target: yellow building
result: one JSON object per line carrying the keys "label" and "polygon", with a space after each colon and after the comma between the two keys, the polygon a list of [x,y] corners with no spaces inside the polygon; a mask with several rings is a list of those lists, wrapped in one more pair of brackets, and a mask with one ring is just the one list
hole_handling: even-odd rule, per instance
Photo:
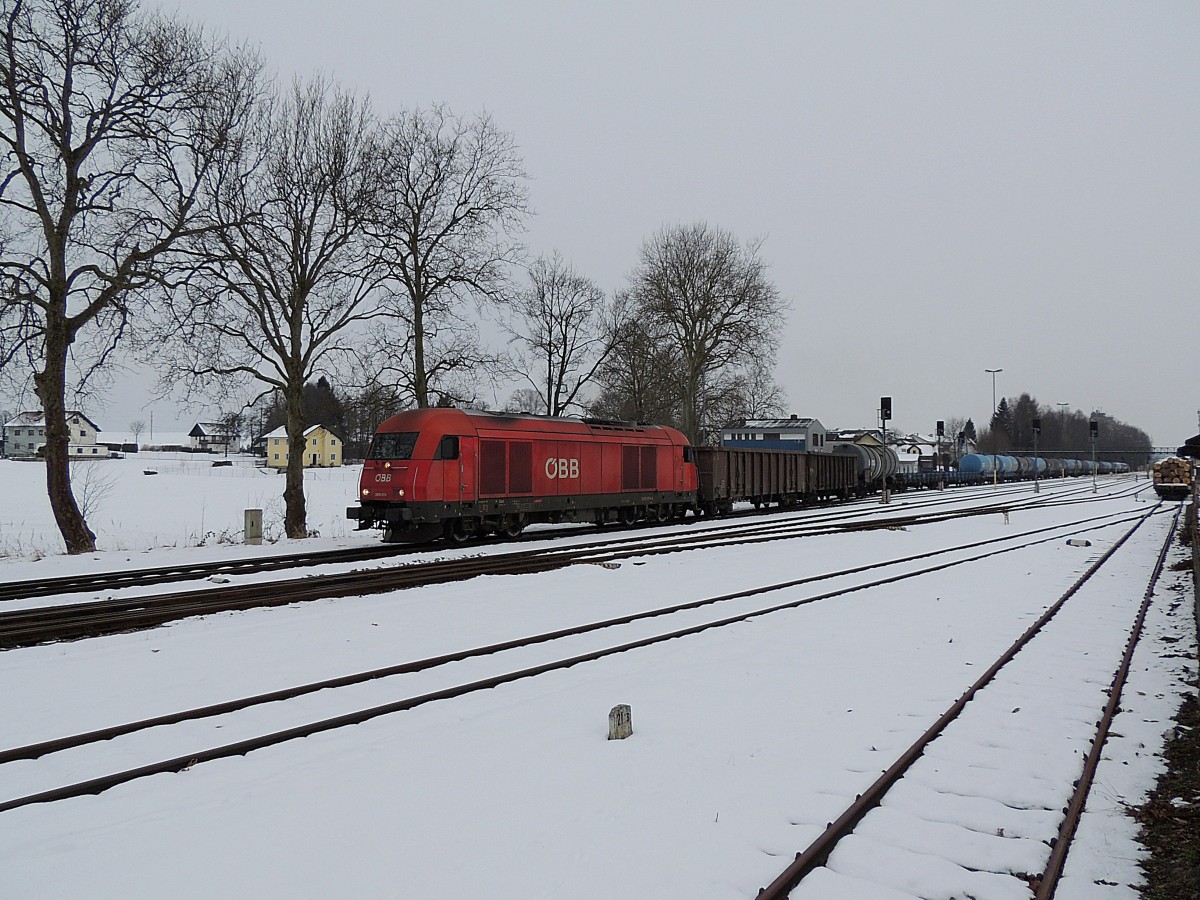
{"label": "yellow building", "polygon": [[[303,458],[303,467],[336,467],[342,465],[343,453],[342,442],[336,435],[323,425],[315,425],[308,428],[304,433],[305,440]],[[281,427],[265,435],[267,466],[280,469],[286,468],[289,458],[288,441],[285,428]]]}

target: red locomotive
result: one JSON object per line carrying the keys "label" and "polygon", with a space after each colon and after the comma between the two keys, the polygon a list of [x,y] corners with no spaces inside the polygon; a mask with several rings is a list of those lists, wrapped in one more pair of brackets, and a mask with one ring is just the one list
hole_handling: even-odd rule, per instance
{"label": "red locomotive", "polygon": [[443,535],[454,542],[491,533],[514,537],[530,522],[633,522],[645,519],[661,521],[682,516],[696,505],[698,477],[692,448],[683,434],[672,427],[453,409],[434,408],[404,412],[387,419],[378,429],[365,459],[360,484],[360,505],[346,512],[361,528],[383,527],[385,541],[428,541]]}

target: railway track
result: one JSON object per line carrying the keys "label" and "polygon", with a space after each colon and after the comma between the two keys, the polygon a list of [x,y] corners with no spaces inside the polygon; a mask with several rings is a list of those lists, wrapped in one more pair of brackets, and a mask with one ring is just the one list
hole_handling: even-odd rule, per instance
{"label": "railway track", "polygon": [[260,558],[249,558],[214,562],[196,563],[18,581],[0,582],[0,602],[83,592],[107,592],[128,588],[203,579],[219,576],[235,576],[305,567],[393,558],[412,551],[395,545],[374,545],[370,547],[290,554]]}
{"label": "railway track", "polygon": [[[71,764],[53,761],[62,755],[74,761],[83,752],[146,734],[153,752],[161,752],[163,730],[185,723],[205,722],[211,729],[227,727],[226,735],[237,729],[229,718],[242,711],[370,686],[375,695],[386,679],[443,671],[443,682],[433,689],[319,719],[303,720],[304,708],[297,706],[296,723],[267,734],[258,733],[216,746],[182,748],[169,758],[152,757],[136,766],[63,784],[42,784],[41,789],[0,800],[0,812],[99,792],[148,775],[184,770],[205,762],[235,756],[443,700],[460,697],[506,684],[792,609],[975,562],[1134,519],[1141,522],[1149,513],[1101,515],[993,539],[964,543],[916,555],[853,567],[724,594],[376,669],[41,742],[0,752],[0,784],[6,767],[20,767],[9,783],[27,786],[55,777]],[[486,658],[496,661],[492,675],[454,684],[451,664]],[[545,648],[543,657],[515,668],[504,664],[505,654],[533,647]],[[592,649],[563,656],[556,648],[587,634],[598,641]],[[828,581],[828,589],[796,597],[800,588]],[[43,758],[51,759],[47,776],[31,766]],[[124,760],[137,752],[118,746],[114,749]],[[609,560],[635,551],[629,548],[610,552]],[[772,594],[785,595],[764,606],[761,600]],[[635,638],[625,633],[630,626],[643,630]],[[354,694],[338,704],[350,706]],[[647,625],[658,626],[646,634]]]}
{"label": "railway track", "polygon": [[[130,588],[204,580],[219,577],[233,577],[298,568],[387,560],[419,554],[437,553],[447,549],[439,546],[410,546],[391,544],[374,544],[367,547],[210,562],[192,563],[47,578],[0,582],[0,603],[79,593],[102,594]],[[521,537],[518,543],[525,544],[579,537],[590,538],[597,533],[594,526],[531,532]],[[968,488],[928,497],[926,492],[902,506],[907,509],[930,508],[962,501],[962,495]],[[1020,484],[979,491],[980,499],[995,504],[1029,494],[1028,485]],[[833,507],[828,515],[877,516],[879,511],[879,501],[872,499]],[[727,517],[724,522],[770,514],[787,514],[789,510],[774,507],[763,510],[745,510]],[[1083,495],[1091,489],[1071,484],[1071,490],[1057,494]],[[653,523],[642,523],[630,530],[662,527]],[[500,544],[495,538],[473,546]],[[692,525],[706,520],[690,520]]]}
{"label": "railway track", "polygon": [[[887,815],[880,815],[885,799],[919,766],[924,789],[938,790],[938,763],[927,758],[939,741],[953,740],[953,727],[974,715],[976,733],[999,734],[1012,729],[1012,715],[1021,711],[1019,706],[1005,718],[1005,701],[988,703],[987,689],[1005,676],[1028,648],[1045,635],[1071,599],[1084,589],[1149,517],[1140,519],[1116,542],[989,667],[965,692],[810,844],[771,884],[759,891],[758,900],[828,896],[837,890],[836,872],[867,877],[873,866],[862,859],[862,848],[849,848],[836,861],[833,857],[848,837],[863,828],[876,841],[898,840],[896,809],[905,807],[904,799],[898,799]],[[1107,688],[1097,693],[1107,701],[1096,706],[1098,718],[1092,733],[1075,739],[1075,753],[1084,759],[1075,776],[1056,828],[1042,835],[1040,843],[1027,835],[1006,835],[1004,825],[994,821],[990,830],[999,840],[995,844],[1020,844],[1025,851],[1044,843],[1049,851],[1040,868],[1022,868],[1021,858],[1028,860],[1028,852],[1013,851],[1006,869],[999,852],[986,859],[977,853],[974,865],[968,848],[954,862],[972,873],[994,873],[997,881],[1015,876],[1027,882],[1037,900],[1053,898],[1106,740],[1109,735],[1141,630],[1180,517],[1177,510],[1131,624],[1127,622],[1128,638]],[[1075,683],[1079,704],[1087,704],[1088,685],[1085,679],[1082,692]],[[1038,696],[1027,680],[1021,693],[1026,699]],[[1039,690],[1049,693],[1063,689],[1061,685],[1042,684]],[[987,833],[987,826],[976,821],[974,831]],[[987,880],[978,880],[985,893]],[[905,889],[921,893],[910,884]]]}
{"label": "railway track", "polygon": [[[488,575],[521,575],[583,563],[610,563],[631,557],[790,539],[805,536],[874,529],[898,529],[980,515],[1009,514],[1022,510],[1093,501],[1092,495],[1029,495],[1025,497],[963,510],[880,513],[878,509],[839,511],[800,519],[791,517],[648,536],[636,533],[588,543],[446,559],[426,563],[262,583],[184,591],[152,596],[119,598],[0,612],[0,648],[12,648],[57,640],[76,639],[158,626],[187,617],[326,599],[371,594],[463,580]],[[1125,496],[1125,490],[1112,496]]]}

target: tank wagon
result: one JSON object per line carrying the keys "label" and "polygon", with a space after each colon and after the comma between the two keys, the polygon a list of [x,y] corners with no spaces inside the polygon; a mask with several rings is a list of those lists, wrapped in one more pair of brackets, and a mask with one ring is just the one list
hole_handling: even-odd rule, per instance
{"label": "tank wagon", "polygon": [[[1027,455],[1005,455],[967,454],[959,460],[957,469],[943,472],[899,473],[892,479],[898,487],[928,487],[935,484],[962,485],[990,483],[994,480],[1003,481],[1018,481],[1088,475],[1093,473],[1091,460],[1082,460],[1038,457]],[[1096,463],[1095,472],[1099,474],[1124,474],[1130,471],[1129,464],[1122,462]]]}
{"label": "tank wagon", "polygon": [[697,447],[695,451],[699,478],[697,503],[699,511],[711,515],[728,513],[735,502],[751,502],[756,508],[773,503],[785,506],[849,496],[856,491],[858,483],[855,460],[849,456],[818,452],[748,449],[729,447]]}
{"label": "tank wagon", "polygon": [[886,484],[891,484],[899,466],[898,458],[892,448],[884,446],[846,442],[830,443],[832,455],[848,457],[854,461],[857,478],[856,490],[860,494],[880,489]]}
{"label": "tank wagon", "polygon": [[387,542],[421,542],[443,537],[453,542],[493,533],[513,537],[533,522],[634,522],[646,519],[661,521],[681,516],[696,505],[697,479],[693,450],[683,433],[669,427],[605,421],[439,408],[407,411],[387,419],[378,427],[364,463],[359,486],[359,506],[347,509],[347,517],[357,520],[359,529],[380,527]]}

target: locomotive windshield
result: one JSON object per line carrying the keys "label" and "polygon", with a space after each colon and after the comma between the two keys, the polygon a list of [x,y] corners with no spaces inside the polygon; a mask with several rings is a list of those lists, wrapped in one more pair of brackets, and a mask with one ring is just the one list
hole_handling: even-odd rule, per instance
{"label": "locomotive windshield", "polygon": [[403,432],[401,433],[377,433],[372,442],[367,458],[373,460],[406,460],[411,458],[419,433],[415,432]]}

